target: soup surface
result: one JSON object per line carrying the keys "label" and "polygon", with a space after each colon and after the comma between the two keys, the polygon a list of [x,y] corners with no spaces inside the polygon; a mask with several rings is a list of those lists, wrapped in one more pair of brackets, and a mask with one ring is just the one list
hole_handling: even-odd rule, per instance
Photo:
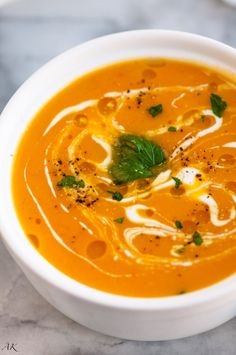
{"label": "soup surface", "polygon": [[100,69],[78,79],[52,98],[34,118],[25,133],[16,152],[13,173],[13,195],[19,219],[26,234],[34,246],[52,265],[69,276],[94,288],[117,294],[148,297],[178,295],[208,286],[234,273],[236,269],[236,110],[236,84],[230,76],[192,63],[161,59],[141,59],[119,63]]}

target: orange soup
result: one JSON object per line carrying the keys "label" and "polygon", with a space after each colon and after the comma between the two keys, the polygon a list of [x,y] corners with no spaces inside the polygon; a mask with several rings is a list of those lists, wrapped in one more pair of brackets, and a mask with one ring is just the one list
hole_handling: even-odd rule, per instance
{"label": "orange soup", "polygon": [[62,272],[74,279],[93,288],[126,296],[155,297],[178,295],[208,286],[234,273],[236,268],[236,83],[229,75],[210,68],[187,62],[161,59],[140,59],[115,64],[90,73],[76,80],[50,100],[33,119],[26,131],[16,152],[13,173],[13,194],[15,206],[22,228],[32,244],[45,259]]}

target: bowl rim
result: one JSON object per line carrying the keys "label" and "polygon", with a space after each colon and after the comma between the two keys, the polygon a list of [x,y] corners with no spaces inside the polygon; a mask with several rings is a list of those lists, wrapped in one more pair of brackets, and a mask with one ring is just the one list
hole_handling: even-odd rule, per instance
{"label": "bowl rim", "polygon": [[[3,199],[0,199],[0,230],[2,239],[7,248],[16,261],[25,269],[42,279],[49,284],[75,297],[94,304],[99,304],[108,307],[130,310],[147,311],[151,311],[155,310],[162,311],[174,309],[180,309],[211,302],[217,299],[223,299],[227,294],[235,293],[236,289],[236,275],[230,276],[210,286],[178,296],[158,297],[133,297],[114,294],[96,289],[81,283],[75,280],[63,273],[47,261],[31,244],[28,240],[19,222],[15,212],[15,217],[18,222],[18,232],[24,235],[24,249],[21,242],[14,243],[14,231],[10,224],[5,223]],[[0,125],[0,163],[4,157],[4,149],[2,149],[2,139],[6,133],[9,125],[9,121],[13,107],[19,105],[19,99],[29,87],[33,87],[39,77],[52,69],[54,65],[74,55],[77,51],[105,42],[109,45],[109,41],[120,40],[124,40],[128,37],[138,38],[139,36],[148,37],[152,36],[173,37],[185,40],[191,40],[193,44],[206,43],[214,48],[218,48],[230,55],[236,57],[236,50],[230,46],[209,38],[194,34],[184,32],[167,30],[151,30],[138,30],[122,32],[103,36],[86,42],[72,48],[55,57],[40,68],[24,82],[8,102],[1,114]],[[0,182],[0,195],[5,190]],[[6,192],[12,196],[12,191]],[[11,202],[13,206],[13,203],[11,196]]]}

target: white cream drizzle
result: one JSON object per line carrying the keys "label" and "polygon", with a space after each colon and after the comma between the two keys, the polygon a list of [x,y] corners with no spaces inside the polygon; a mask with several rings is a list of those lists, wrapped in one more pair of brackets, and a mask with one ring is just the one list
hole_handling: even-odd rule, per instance
{"label": "white cream drizzle", "polygon": [[102,139],[94,135],[92,135],[92,139],[104,149],[107,154],[107,157],[100,163],[96,163],[96,164],[99,168],[103,170],[107,169],[108,165],[111,163],[112,159],[112,150],[110,144],[106,142]]}
{"label": "white cream drizzle", "polygon": [[220,129],[223,123],[223,121],[222,117],[219,117],[214,114],[212,110],[208,109],[202,111],[203,115],[207,115],[212,116],[215,118],[215,124],[204,130],[198,132],[196,135],[197,138],[202,137],[206,135],[214,132]]}
{"label": "white cream drizzle", "polygon": [[[135,238],[139,235],[143,234],[156,236],[161,237],[166,237],[170,235],[170,233],[156,228],[136,227],[132,228],[126,228],[124,232],[124,236],[127,243],[133,250],[139,253],[138,249],[134,246],[133,242]],[[158,261],[158,263],[166,263],[177,266],[179,265],[182,266],[192,266],[193,262],[184,260],[179,260],[167,258],[157,257],[148,255],[147,257],[147,261],[143,260],[143,258],[138,257],[136,258],[136,262],[140,264],[150,263],[150,259],[151,259],[151,263]],[[174,258],[181,256],[178,254],[173,254],[172,250],[171,254]],[[194,259],[194,263],[196,263],[199,261]]]}
{"label": "white cream drizzle", "polygon": [[89,259],[77,253],[72,249],[68,247],[66,243],[64,243],[60,236],[59,236],[51,225],[37,199],[30,188],[30,187],[27,181],[27,173],[26,175],[27,168],[27,164],[24,170],[24,178],[26,185],[27,189],[37,208],[45,223],[49,229],[52,235],[57,241],[60,245],[61,245],[67,250],[81,259],[87,262],[96,269],[102,273],[115,278],[123,277],[127,277],[128,278],[134,276],[131,274],[120,275],[118,274],[113,274],[104,270],[94,263]]}
{"label": "white cream drizzle", "polygon": [[[70,114],[75,112],[79,112],[89,107],[95,106],[98,103],[99,99],[90,99],[92,100],[87,100],[80,103],[76,105],[70,106],[59,112],[52,120],[45,131],[44,130],[43,136],[45,136],[51,129],[53,127],[61,120],[66,116]],[[179,85],[175,86],[157,87],[152,89],[151,92],[157,92],[164,91],[168,90],[168,91],[172,90],[177,91],[179,90],[192,92],[206,89],[208,86],[208,84],[200,84],[202,85],[192,86],[183,86]],[[125,91],[119,92],[108,92],[103,96],[108,97],[120,97],[122,98],[134,96],[140,93],[141,92],[149,92],[148,88],[142,88],[138,89],[134,89],[128,91],[130,92]],[[119,129],[123,129],[122,125],[121,127],[120,125]]]}
{"label": "white cream drizzle", "polygon": [[111,179],[106,177],[100,176],[97,175],[97,178],[109,184],[113,183],[112,182],[112,180]]}
{"label": "white cream drizzle", "polygon": [[162,230],[157,228],[147,227],[132,227],[130,228],[126,228],[124,231],[124,235],[126,242],[130,245],[131,245],[134,239],[139,235],[143,234],[148,235],[152,235],[160,237],[165,237],[170,236],[170,232],[165,231],[164,229]]}
{"label": "white cream drizzle", "polygon": [[193,185],[195,181],[196,177],[196,175],[200,173],[201,172],[197,169],[192,167],[185,167],[187,168],[183,168],[177,175],[178,178],[185,184],[189,185]]}
{"label": "white cream drizzle", "polygon": [[44,212],[42,208],[37,199],[30,188],[30,187],[27,181],[26,170],[27,172],[27,165],[24,170],[24,177],[27,189],[36,206],[40,213],[42,217],[50,231],[54,238],[64,247],[69,251],[77,255],[77,254],[66,245],[55,231],[51,225]]}
{"label": "white cream drizzle", "polygon": [[[209,85],[207,82],[206,84],[202,84],[194,86],[175,85],[173,86],[165,86],[152,88],[150,92],[170,91],[190,91],[188,92],[200,91],[205,90]],[[134,89],[130,89],[129,91],[115,92],[109,92],[104,95],[106,97],[120,97],[135,96],[141,92],[145,93],[150,91],[147,87],[142,87],[144,88]]]}
{"label": "white cream drizzle", "polygon": [[173,261],[169,262],[173,265],[177,265],[176,266],[180,265],[183,266],[188,267],[193,265],[193,263],[195,264],[199,262],[199,260],[194,260],[194,262],[190,261]]}
{"label": "white cream drizzle", "polygon": [[171,169],[169,169],[165,171],[160,173],[155,179],[152,183],[152,186],[156,186],[162,183],[163,183],[168,180],[171,174]]}
{"label": "white cream drizzle", "polygon": [[182,98],[186,96],[186,93],[181,93],[179,96],[172,100],[171,105],[172,107],[177,108],[179,107],[176,105],[176,101],[177,102],[182,99]]}
{"label": "white cream drizzle", "polygon": [[139,210],[143,210],[143,211],[152,209],[151,210],[155,211],[155,209],[153,208],[151,208],[141,204],[137,204],[127,207],[125,207],[125,211],[126,215],[129,220],[130,221],[137,224],[141,224],[145,226],[152,227],[157,227],[161,229],[163,229],[166,231],[173,232],[177,231],[175,229],[162,223],[158,221],[153,219],[140,216],[138,212]]}
{"label": "white cream drizzle", "polygon": [[[172,172],[169,168],[168,170],[159,174],[155,180],[151,183],[152,188],[151,190],[146,192],[131,196],[123,198],[121,203],[127,203],[132,202],[140,198],[143,198],[152,192],[158,191],[175,185],[175,181],[171,178],[171,179],[169,179]],[[200,169],[199,171],[198,169],[191,167],[187,168],[184,168],[179,171],[176,176],[183,182],[188,185],[192,185],[195,183],[196,175],[200,173]],[[106,198],[106,200],[111,202],[116,203],[112,198]],[[166,181],[168,178],[169,180],[167,181]]]}
{"label": "white cream drizzle", "polygon": [[208,205],[210,211],[210,215],[211,223],[216,226],[219,227],[223,226],[229,223],[235,218],[236,214],[236,212],[234,207],[232,207],[230,212],[230,216],[228,219],[224,220],[219,219],[219,209],[218,205],[213,197],[207,194],[206,194],[199,196],[199,199],[203,202]]}
{"label": "white cream drizzle", "polygon": [[68,151],[68,155],[70,160],[72,160],[74,159],[76,147],[78,147],[84,137],[89,134],[88,130],[86,129],[84,130],[78,135],[73,140],[67,149]]}
{"label": "white cream drizzle", "polygon": [[[124,236],[127,243],[133,248],[133,241],[139,234],[153,235],[157,235],[161,237],[171,236],[173,239],[179,237],[184,237],[184,233],[154,219],[140,216],[139,210],[156,210],[141,204],[136,204],[132,206],[124,207],[127,218],[130,222],[137,224],[142,224],[142,227],[126,228],[124,231]],[[214,117],[215,123],[210,127],[198,132],[196,135],[185,140],[178,146],[170,156],[170,160],[173,160],[181,151],[186,149],[201,137],[214,132],[221,128],[223,119],[218,117],[209,108],[201,111],[205,115],[210,115]],[[236,209],[232,207],[229,218],[225,220],[219,220],[219,209],[215,200],[210,195],[204,194],[197,198],[209,206],[211,223],[216,226],[224,226],[233,220],[236,216]],[[95,264],[88,259],[79,255],[67,246],[51,226],[36,198],[33,194],[26,180],[26,168],[25,171],[25,179],[27,188],[40,213],[55,239],[67,249],[74,254],[83,259],[102,272],[114,277],[121,277],[125,275],[114,275],[101,269]],[[45,131],[43,135],[46,135],[58,122],[69,114],[81,111],[98,103],[99,99],[85,101],[73,106],[68,107],[57,114],[53,119]],[[159,174],[151,185],[153,191],[157,191],[174,185],[175,183],[171,177],[172,170],[168,170]],[[112,158],[112,154],[111,145],[99,137],[92,135],[92,139],[104,149],[107,154],[106,158],[100,163],[95,164],[102,170],[106,169],[111,162]],[[200,173],[198,169],[191,167],[180,169],[176,175],[186,185],[195,185],[196,175]],[[203,84],[196,86],[188,86],[158,87],[151,90],[151,92],[168,91],[172,90],[177,91],[179,90],[192,92],[207,89],[209,84]],[[104,95],[106,97],[118,97],[122,98],[135,96],[141,92],[148,92],[148,88],[143,88],[120,92],[109,92]],[[54,197],[56,196],[47,166],[47,162],[45,158],[44,164],[45,174],[49,186]],[[122,199],[122,203],[130,202],[148,195],[150,191]],[[145,132],[148,135],[161,134],[167,131],[168,127],[162,127],[157,130]],[[174,257],[179,257],[178,249],[184,245],[174,245],[169,253]],[[112,120],[113,127],[119,131],[124,132],[125,128],[117,122],[114,116]],[[186,266],[192,265],[192,261],[174,261],[172,260],[170,264]],[[178,96],[172,100],[171,105],[175,108],[179,107],[175,104],[187,94],[183,92]],[[190,194],[209,185],[210,181],[205,184],[185,192]],[[75,146],[81,138],[76,139],[69,148],[69,156],[74,152]],[[222,147],[236,148],[236,142],[228,142]],[[94,232],[82,222],[79,222],[81,226],[87,230],[91,236]],[[135,257],[130,251],[125,249],[124,254],[131,258]],[[106,182],[111,183],[111,179],[102,176],[98,178]],[[177,117],[177,128],[181,127],[181,122],[182,116]],[[211,239],[217,237],[210,233],[203,237]],[[66,213],[70,212],[62,203],[61,206]],[[223,237],[232,231],[218,235],[218,237]],[[236,196],[231,195],[235,203],[236,203]],[[120,102],[119,108],[123,106],[124,101]],[[106,198],[111,202],[116,202],[110,198]],[[114,260],[118,259],[118,255],[114,255]],[[191,124],[186,121],[185,125]],[[127,274],[126,277],[133,276]],[[83,133],[85,135],[86,129]]]}
{"label": "white cream drizzle", "polygon": [[86,230],[87,230],[87,232],[91,235],[93,235],[94,234],[92,230],[84,223],[81,221],[79,221],[79,223],[82,227],[83,228]]}
{"label": "white cream drizzle", "polygon": [[229,142],[223,145],[223,147],[232,148],[236,148],[236,143],[234,140],[233,142]]}
{"label": "white cream drizzle", "polygon": [[85,101],[73,106],[70,106],[59,112],[53,119],[50,123],[45,131],[44,130],[43,136],[45,136],[51,129],[54,126],[62,119],[66,116],[74,112],[78,112],[83,110],[87,108],[95,105],[99,101],[96,99],[92,100],[89,100]]}
{"label": "white cream drizzle", "polygon": [[121,132],[125,132],[125,128],[120,124],[119,124],[115,118],[112,119],[112,124],[115,129]]}
{"label": "white cream drizzle", "polygon": [[60,204],[61,209],[62,208],[64,212],[69,213],[69,209],[61,203]]}
{"label": "white cream drizzle", "polygon": [[212,110],[207,109],[202,111],[202,114],[206,115],[210,115],[214,117],[215,119],[215,124],[208,128],[204,130],[198,132],[195,136],[188,139],[181,144],[181,145],[177,147],[171,155],[169,160],[173,160],[181,151],[186,149],[196,141],[200,138],[206,135],[214,132],[218,130],[219,130],[222,125],[223,121],[223,119],[218,117],[215,115],[214,114]]}
{"label": "white cream drizzle", "polygon": [[196,141],[196,138],[194,137],[192,137],[184,141],[181,145],[176,148],[170,156],[170,161],[174,159],[181,151],[185,150],[190,146]]}
{"label": "white cream drizzle", "polygon": [[211,182],[209,181],[203,184],[200,184],[200,185],[186,191],[185,193],[187,196],[196,194],[198,191],[202,191],[207,190],[205,189],[211,185]]}
{"label": "white cream drizzle", "polygon": [[180,257],[183,249],[184,249],[184,245],[182,244],[177,244],[179,245],[175,244],[177,245],[173,245],[170,251],[170,254],[174,257]]}
{"label": "white cream drizzle", "polygon": [[47,164],[47,160],[45,157],[44,162],[44,170],[48,185],[51,191],[52,195],[56,198],[56,193],[54,189],[53,185],[49,172]]}

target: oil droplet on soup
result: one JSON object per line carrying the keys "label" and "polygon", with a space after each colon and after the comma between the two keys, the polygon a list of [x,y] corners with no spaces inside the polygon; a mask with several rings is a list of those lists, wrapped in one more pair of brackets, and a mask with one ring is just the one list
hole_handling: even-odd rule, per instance
{"label": "oil droplet on soup", "polygon": [[143,78],[147,80],[150,79],[152,79],[156,77],[156,74],[154,70],[150,69],[145,69],[142,74]]}
{"label": "oil droplet on soup", "polygon": [[235,159],[233,155],[227,154],[223,154],[225,155],[220,156],[218,161],[220,165],[221,164],[226,166],[230,166],[235,164]]}
{"label": "oil droplet on soup", "polygon": [[112,98],[105,98],[107,97],[100,99],[98,103],[98,109],[101,114],[106,116],[112,114],[116,110],[117,106],[116,100]]}
{"label": "oil droplet on soup", "polygon": [[74,121],[75,125],[79,126],[80,127],[86,127],[88,122],[88,119],[86,115],[84,114],[76,114],[74,118]]}
{"label": "oil droplet on soup", "polygon": [[90,259],[96,259],[101,257],[105,254],[106,250],[106,243],[103,241],[98,240],[90,243],[87,248],[87,254]]}
{"label": "oil droplet on soup", "polygon": [[236,267],[236,191],[235,170],[236,148],[236,101],[236,78],[234,74],[222,72],[193,63],[162,58],[147,58],[117,63],[97,70],[80,77],[48,101],[35,116],[21,140],[15,156],[12,180],[14,203],[19,220],[28,239],[41,255],[62,272],[74,279],[93,288],[116,294],[139,297],[159,297],[177,295],[209,286],[235,273]]}

